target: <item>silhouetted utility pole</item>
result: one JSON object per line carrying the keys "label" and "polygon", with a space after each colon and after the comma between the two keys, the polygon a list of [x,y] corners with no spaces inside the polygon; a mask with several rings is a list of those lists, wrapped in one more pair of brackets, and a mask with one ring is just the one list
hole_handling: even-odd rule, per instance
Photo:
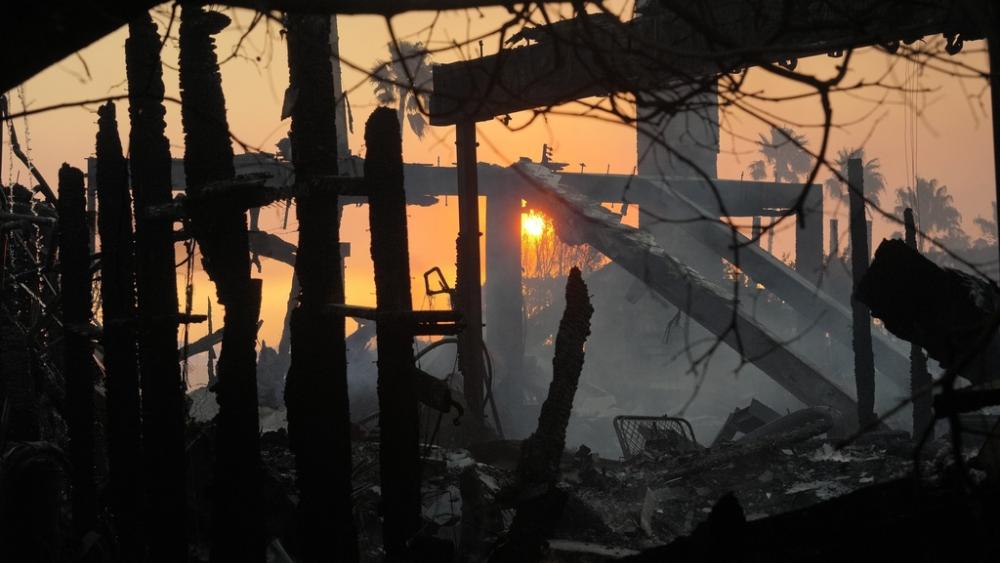
{"label": "silhouetted utility pole", "polygon": [[96,529],[97,503],[94,476],[94,369],[90,339],[91,323],[91,282],[84,180],[83,172],[64,163],[59,171],[57,208],[60,222],[58,232],[61,302],[64,333],[64,358],[63,367],[66,384],[66,419],[69,435],[69,455],[72,466],[72,501],[74,526],[79,538]]}
{"label": "silhouetted utility pole", "polygon": [[[383,542],[388,558],[392,560],[404,560],[409,545],[419,530],[421,506],[420,495],[419,418],[414,383],[413,326],[400,319],[377,322],[379,422],[380,428],[380,462],[383,513],[384,517]],[[374,111],[366,124],[365,139],[367,150],[364,172],[369,194],[371,253],[374,265],[378,313],[404,312],[412,309],[400,124],[393,109],[381,108]]]}
{"label": "silhouetted utility pole", "polygon": [[136,287],[139,315],[139,353],[143,442],[151,446],[142,449],[145,508],[144,531],[151,563],[184,561],[188,555],[185,482],[184,389],[177,354],[178,306],[172,219],[150,213],[150,208],[171,202],[171,155],[165,128],[164,88],[160,55],[160,38],[155,24],[147,12],[129,24],[129,36],[125,44],[131,130],[129,151],[136,234]]}
{"label": "silhouetted utility pole", "polygon": [[337,186],[329,180],[338,173],[334,82],[331,67],[330,16],[288,14],[287,29],[290,88],[297,92],[292,114],[290,135],[296,180],[296,212],[300,227],[293,291],[298,290],[298,307],[291,310],[290,333],[291,362],[286,383],[285,400],[288,412],[290,446],[296,457],[296,476],[301,495],[298,522],[302,542],[298,555],[307,563],[326,561],[356,562],[359,557],[352,507],[350,427],[344,317],[330,314],[327,306],[345,301],[340,252]]}
{"label": "silhouetted utility pole", "polygon": [[216,420],[216,456],[213,480],[214,515],[211,560],[215,563],[238,561],[248,563],[263,562],[265,543],[260,495],[262,470],[260,455],[255,346],[261,294],[260,280],[251,279],[246,210],[229,199],[205,192],[209,183],[224,184],[235,176],[224,98],[213,36],[228,25],[229,18],[218,12],[207,12],[197,5],[183,3],[180,30],[180,81],[182,96],[182,121],[185,134],[185,167],[188,201],[186,208],[190,233],[197,241],[202,252],[204,268],[216,286],[219,301],[225,308],[223,337],[216,388],[219,410]]}
{"label": "silhouetted utility pole", "polygon": [[[911,343],[910,358],[911,395],[913,399],[913,417],[912,438],[918,441],[933,422],[933,415],[932,411],[933,397],[929,388],[932,380],[927,368],[927,359],[922,349],[919,345]],[[912,209],[906,208],[904,212],[905,236],[906,242],[913,250],[917,250],[915,221]],[[911,303],[915,307],[919,307],[919,303]]]}
{"label": "silhouetted utility pole", "polygon": [[136,323],[135,264],[131,204],[128,183],[128,169],[119,138],[115,104],[109,102],[98,109],[99,125],[96,145],[97,171],[98,222],[101,252],[101,294],[103,318],[103,332],[102,337],[107,395],[111,503],[122,559],[140,561],[143,557],[140,536],[141,487],[140,483],[141,451],[139,373]]}
{"label": "silhouetted utility pole", "polygon": [[[853,290],[851,300],[853,319],[853,343],[858,412],[858,423],[862,428],[875,422],[874,405],[874,362],[869,310],[867,306],[856,299]],[[863,162],[859,159],[849,159],[848,167],[852,275],[854,291],[868,270],[869,261],[868,231],[865,210],[863,176]]]}

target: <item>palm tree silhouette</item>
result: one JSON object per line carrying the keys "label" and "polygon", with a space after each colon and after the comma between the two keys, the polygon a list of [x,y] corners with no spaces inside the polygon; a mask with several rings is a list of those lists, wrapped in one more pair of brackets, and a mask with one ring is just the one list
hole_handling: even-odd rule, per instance
{"label": "palm tree silhouette", "polygon": [[[810,155],[803,149],[807,144],[806,138],[796,133],[792,128],[771,126],[769,138],[762,134],[758,143],[760,152],[771,167],[773,177],[775,182],[796,182],[811,169],[812,161]],[[755,169],[760,161],[751,164],[751,175],[760,171]]]}
{"label": "palm tree silhouette", "polygon": [[989,244],[995,244],[998,239],[997,203],[993,201],[992,206],[992,218],[985,218],[981,216],[977,216],[974,220],[974,222],[981,232],[985,241]]}
{"label": "palm tree silhouette", "polygon": [[[852,159],[860,159],[863,163],[863,180],[864,194],[874,205],[879,206],[880,196],[885,190],[885,180],[880,168],[880,162],[877,157],[866,161],[864,148],[844,148],[839,151],[835,162],[836,170],[845,180],[848,175],[848,161]],[[833,198],[847,204],[849,197],[849,191],[845,183],[838,177],[834,176],[826,180],[825,184],[828,192]]]}
{"label": "palm tree silhouette", "polygon": [[764,160],[758,160],[751,163],[748,167],[748,171],[750,174],[752,180],[757,181],[761,181],[765,179],[767,175],[766,164]]}
{"label": "palm tree silhouette", "polygon": [[954,199],[948,192],[947,186],[941,184],[935,179],[917,178],[916,189],[909,187],[901,187],[896,190],[896,198],[897,204],[894,210],[895,215],[902,218],[905,208],[912,208],[914,215],[914,219],[918,232],[918,246],[922,251],[925,237],[931,235],[953,238],[960,232],[961,214],[954,206]]}
{"label": "palm tree silhouette", "polygon": [[369,80],[374,84],[374,92],[379,103],[386,105],[397,104],[397,114],[401,128],[406,123],[419,138],[423,136],[427,122],[425,115],[432,82],[429,53],[421,42],[398,41],[389,43],[390,60],[377,62],[371,70]]}

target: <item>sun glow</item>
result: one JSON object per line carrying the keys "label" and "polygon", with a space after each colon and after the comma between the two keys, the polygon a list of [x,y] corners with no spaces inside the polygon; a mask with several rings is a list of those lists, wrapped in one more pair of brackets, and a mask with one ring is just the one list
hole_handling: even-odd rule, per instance
{"label": "sun glow", "polygon": [[534,240],[538,240],[544,235],[546,228],[546,218],[533,210],[526,213],[522,214],[522,233],[524,237]]}

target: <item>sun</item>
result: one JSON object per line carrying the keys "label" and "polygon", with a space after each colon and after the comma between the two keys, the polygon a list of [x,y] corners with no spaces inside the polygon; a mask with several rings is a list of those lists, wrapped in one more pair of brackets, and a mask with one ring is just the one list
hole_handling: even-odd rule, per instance
{"label": "sun", "polygon": [[545,232],[546,226],[546,221],[545,217],[532,210],[522,215],[522,234],[527,238],[536,240],[541,238]]}

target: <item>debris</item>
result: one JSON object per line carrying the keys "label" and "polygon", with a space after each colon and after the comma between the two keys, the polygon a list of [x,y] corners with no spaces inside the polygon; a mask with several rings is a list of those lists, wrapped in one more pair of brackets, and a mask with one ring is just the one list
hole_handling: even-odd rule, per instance
{"label": "debris", "polygon": [[685,419],[666,416],[659,417],[645,416],[617,416],[612,422],[622,450],[623,457],[629,461],[637,456],[644,455],[658,458],[667,455],[698,450],[700,447],[695,439],[690,423]]}
{"label": "debris", "polygon": [[[996,333],[996,317],[1000,309],[1000,293],[995,285],[957,270],[939,267],[899,239],[881,241],[869,270],[857,288],[856,297],[871,308],[872,315],[882,320],[886,328],[895,335],[920,346],[946,370],[970,353],[974,360],[962,372],[962,376],[974,383],[995,379],[1000,372],[1000,337]],[[987,339],[983,347],[984,333],[992,329]]]}
{"label": "debris", "polygon": [[731,440],[738,433],[747,434],[779,418],[780,414],[753,398],[747,407],[735,409],[729,416],[713,441],[712,446]]}

